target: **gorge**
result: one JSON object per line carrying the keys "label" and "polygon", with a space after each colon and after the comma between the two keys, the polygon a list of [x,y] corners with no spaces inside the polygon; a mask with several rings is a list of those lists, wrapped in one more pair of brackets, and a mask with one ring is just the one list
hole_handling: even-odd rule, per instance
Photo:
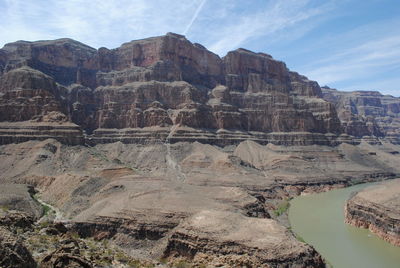
{"label": "gorge", "polygon": [[[288,69],[284,63],[267,54],[238,49],[221,58],[201,45],[191,42],[181,35],[170,33],[162,36],[128,42],[115,49],[93,48],[71,39],[62,39],[32,42],[22,41],[6,44],[0,51],[0,184],[9,187],[29,187],[6,190],[14,193],[0,200],[5,225],[0,222],[4,237],[11,240],[9,232],[18,232],[7,224],[7,217],[15,217],[13,210],[29,214],[31,230],[42,228],[39,222],[47,222],[56,235],[45,238],[51,240],[73,234],[68,247],[45,249],[28,243],[38,235],[28,230],[21,239],[33,253],[34,262],[40,265],[52,265],[66,256],[70,263],[80,263],[81,267],[101,267],[100,262],[115,265],[117,254],[156,267],[172,267],[184,263],[200,267],[238,267],[324,267],[324,260],[313,247],[298,240],[288,225],[286,212],[280,212],[289,199],[301,194],[321,192],[360,183],[397,178],[400,173],[400,99],[375,92],[343,92],[326,87],[320,87],[318,83]],[[101,248],[111,245],[112,256],[99,259],[75,252],[87,248],[89,243]],[[49,204],[59,210],[63,227],[52,227],[54,221],[34,199],[39,192],[41,204]],[[117,262],[122,267],[130,267],[128,263]]]}

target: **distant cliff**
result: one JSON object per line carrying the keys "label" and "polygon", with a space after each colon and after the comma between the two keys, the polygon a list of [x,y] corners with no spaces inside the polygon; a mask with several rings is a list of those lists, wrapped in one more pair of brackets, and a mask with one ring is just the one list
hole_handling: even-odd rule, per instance
{"label": "distant cliff", "polygon": [[356,137],[369,136],[385,137],[389,140],[395,143],[400,143],[400,98],[397,98],[390,95],[383,95],[376,91],[356,91],[350,92],[340,91],[323,86],[322,90],[324,99],[335,104],[340,119],[343,125],[345,132]]}

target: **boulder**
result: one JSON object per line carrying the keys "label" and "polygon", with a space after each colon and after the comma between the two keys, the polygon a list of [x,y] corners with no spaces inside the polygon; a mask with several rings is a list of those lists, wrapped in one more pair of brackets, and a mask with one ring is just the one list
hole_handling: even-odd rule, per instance
{"label": "boulder", "polygon": [[36,263],[33,258],[31,254],[25,246],[20,238],[18,238],[12,233],[3,227],[0,226],[0,266],[3,267],[28,268],[33,268],[37,267]]}

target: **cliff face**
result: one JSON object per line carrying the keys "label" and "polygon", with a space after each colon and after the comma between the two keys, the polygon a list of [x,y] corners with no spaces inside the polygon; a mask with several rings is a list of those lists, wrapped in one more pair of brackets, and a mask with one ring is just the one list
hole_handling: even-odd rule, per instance
{"label": "cliff face", "polygon": [[345,208],[345,218],[346,222],[357,227],[367,228],[388,242],[400,247],[400,213],[399,209],[400,203],[400,196],[399,192],[400,188],[400,179],[382,183],[382,184],[369,187],[357,193],[357,194],[347,201]]}
{"label": "cliff face", "polygon": [[[300,144],[317,142],[304,137],[304,132],[341,134],[342,130],[334,105],[322,99],[321,90],[317,83],[287,69],[286,65],[266,54],[240,49],[230,52],[222,59],[199,44],[193,44],[183,36],[170,33],[164,36],[129,42],[116,49],[101,48],[97,50],[70,39],[32,42],[20,41],[6,45],[0,52],[0,68],[2,72],[0,79],[0,97],[1,121],[19,121],[36,120],[51,112],[58,112],[90,134],[94,131],[93,139],[102,142],[115,141],[114,136],[120,136],[121,130],[130,128],[141,129],[148,127],[162,128],[169,134],[174,124],[187,137],[213,136],[205,142],[226,141],[226,136],[220,135],[221,130],[227,131],[231,137],[227,143],[240,141],[247,138],[269,140],[265,133],[278,132],[301,132]],[[127,142],[137,142],[136,132],[125,132]],[[323,143],[329,144],[330,140],[323,136]],[[155,136],[154,131],[147,131],[151,137]],[[285,141],[274,138],[277,143]],[[105,129],[121,129],[111,131]]]}
{"label": "cliff face", "polygon": [[322,89],[324,99],[335,104],[340,119],[343,124],[345,132],[356,137],[367,136],[373,136],[384,137],[395,143],[400,143],[400,99],[389,95],[383,95],[375,91],[362,91],[346,92],[324,87]]}

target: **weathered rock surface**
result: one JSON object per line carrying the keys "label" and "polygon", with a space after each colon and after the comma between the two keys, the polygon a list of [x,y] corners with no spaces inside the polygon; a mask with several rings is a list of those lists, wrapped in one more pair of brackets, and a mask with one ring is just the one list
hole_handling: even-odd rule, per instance
{"label": "weathered rock surface", "polygon": [[77,267],[85,268],[89,268],[93,267],[90,262],[89,262],[80,256],[80,249],[79,244],[76,240],[72,239],[66,239],[59,242],[59,247],[53,252],[43,258],[40,265],[44,268],[60,267],[61,268],[79,268]]}
{"label": "weathered rock surface", "polygon": [[[18,210],[6,210],[4,211],[0,211],[0,225],[4,227],[8,228],[12,230],[19,229],[26,231],[32,229],[36,219],[32,214],[36,211],[23,212]],[[21,209],[27,210],[27,208],[23,208]]]}
{"label": "weathered rock surface", "polygon": [[[70,267],[80,267],[84,268],[93,267],[154,267],[156,262],[152,261],[142,261],[128,256],[122,249],[107,241],[96,241],[92,238],[84,239],[69,230],[60,222],[41,221],[32,223],[28,230],[19,224],[0,226],[0,263],[1,267]],[[6,221],[16,220],[15,215],[23,215],[22,211],[14,211],[5,216],[10,218]],[[3,224],[3,217],[0,221]]]}
{"label": "weathered rock surface", "polygon": [[101,144],[91,147],[62,145],[59,141],[49,139],[44,141],[34,141],[0,146],[0,183],[27,183],[35,186],[41,193],[41,199],[59,209],[67,226],[78,232],[81,236],[114,241],[125,248],[134,256],[153,258],[161,258],[171,234],[183,222],[204,210],[213,210],[232,213],[245,217],[260,218],[272,218],[278,202],[272,201],[288,198],[299,194],[304,191],[321,191],[358,182],[371,181],[378,179],[392,177],[400,172],[398,165],[399,156],[390,152],[400,149],[393,144],[373,145],[364,142],[359,145],[343,144],[337,147],[323,146],[286,146],[264,145],[251,141],[242,142],[237,146],[228,146],[224,148],[196,142],[133,144],[113,143]]}
{"label": "weathered rock surface", "polygon": [[84,139],[81,129],[76,124],[68,122],[61,123],[57,122],[54,123],[50,122],[41,122],[23,121],[18,122],[0,122],[0,144],[18,143],[25,142],[31,140],[38,140],[55,139],[65,144],[73,145],[84,144]]}
{"label": "weathered rock surface", "polygon": [[216,266],[239,267],[325,267],[320,255],[310,246],[298,241],[285,227],[281,226],[273,220],[269,219],[259,219],[246,217],[238,214],[220,211],[205,210],[194,215],[174,230],[171,236],[168,240],[168,245],[165,252],[165,256],[173,256],[175,255],[184,256],[197,263],[203,263]]}
{"label": "weathered rock surface", "polygon": [[17,69],[13,69],[0,77],[0,143],[3,144],[27,141],[33,139],[43,140],[49,138],[54,138],[64,143],[74,145],[79,144],[83,144],[83,138],[82,131],[79,126],[69,121],[67,115],[66,89],[56,84],[50,76],[26,66]]}
{"label": "weathered rock surface", "polygon": [[21,239],[20,239],[14,234],[9,231],[5,228],[0,226],[0,266],[3,267],[29,268],[33,268],[37,267],[35,262],[31,254],[27,249],[23,243]]}
{"label": "weathered rock surface", "polygon": [[[355,138],[345,132],[337,115],[335,105],[322,99],[322,92],[317,83],[287,69],[286,65],[266,54],[239,49],[231,52],[222,58],[179,35],[168,35],[129,42],[116,49],[94,49],[70,39],[32,42],[19,41],[0,48],[0,172],[0,184],[31,184],[40,191],[42,200],[55,207],[57,219],[83,237],[116,243],[124,248],[130,255],[154,260],[164,255],[172,259],[186,256],[200,263],[224,263],[228,265],[266,265],[274,267],[297,266],[321,267],[321,257],[310,247],[295,240],[294,235],[270,219],[279,201],[307,191],[321,191],[354,183],[395,177],[400,172],[398,146],[373,137]],[[210,210],[217,224],[225,218],[241,224],[227,227],[206,225],[195,226],[193,220]],[[80,263],[76,255],[52,249],[53,253],[46,257],[45,263],[50,266],[59,261]],[[33,238],[41,247],[52,239],[40,243],[40,236],[35,234]],[[51,236],[57,231],[46,228],[41,234]],[[266,234],[262,245],[257,232]],[[243,226],[254,223],[256,232]],[[247,237],[234,236],[243,230]],[[215,236],[208,231],[216,227]],[[188,249],[189,244],[194,246],[195,252]],[[85,258],[94,263],[96,258]]]}
{"label": "weathered rock surface", "polygon": [[[97,50],[70,39],[32,42],[20,41],[5,45],[1,52],[4,71],[0,78],[0,120],[9,122],[34,120],[40,121],[50,113],[60,113],[59,119],[53,123],[69,121],[78,125],[89,134],[96,130],[91,143],[102,143],[119,141],[111,137],[124,133],[124,142],[138,142],[140,132],[153,139],[157,134],[142,130],[147,127],[166,127],[179,126],[184,127],[191,139],[210,143],[223,141],[227,144],[238,143],[246,139],[260,140],[260,134],[289,132],[301,144],[321,144],[318,138],[313,138],[313,134],[341,134],[342,130],[334,105],[322,99],[321,90],[317,83],[287,69],[286,65],[266,54],[240,49],[230,52],[222,59],[198,44],[193,44],[183,36],[170,33],[164,36],[133,41],[111,50],[104,48]],[[282,135],[274,135],[272,139],[264,138],[264,143],[290,144],[291,140]],[[203,131],[211,133],[227,132],[223,138],[203,139]],[[0,142],[5,143],[23,141],[7,138]],[[178,134],[172,141],[183,141]],[[66,143],[71,143],[69,139],[59,140]],[[331,141],[324,139],[325,145]],[[306,136],[300,133],[313,133]]]}
{"label": "weathered rock surface", "polygon": [[34,193],[33,187],[28,185],[12,184],[2,184],[0,188],[0,208],[4,211],[14,210],[21,211],[31,216],[35,219],[37,219],[43,214],[42,208],[37,201],[36,201],[31,197]]}
{"label": "weathered rock surface", "polygon": [[389,95],[382,95],[381,93],[374,91],[360,91],[348,92],[340,91],[323,86],[322,90],[324,99],[334,104],[338,112],[338,115],[343,125],[345,132],[356,137],[369,136],[385,137],[392,142],[398,144],[400,141],[400,99]]}
{"label": "weathered rock surface", "polygon": [[369,187],[357,193],[347,201],[345,208],[345,218],[346,222],[355,226],[368,229],[390,243],[400,246],[400,179],[396,179],[391,181],[385,182],[378,185]]}

